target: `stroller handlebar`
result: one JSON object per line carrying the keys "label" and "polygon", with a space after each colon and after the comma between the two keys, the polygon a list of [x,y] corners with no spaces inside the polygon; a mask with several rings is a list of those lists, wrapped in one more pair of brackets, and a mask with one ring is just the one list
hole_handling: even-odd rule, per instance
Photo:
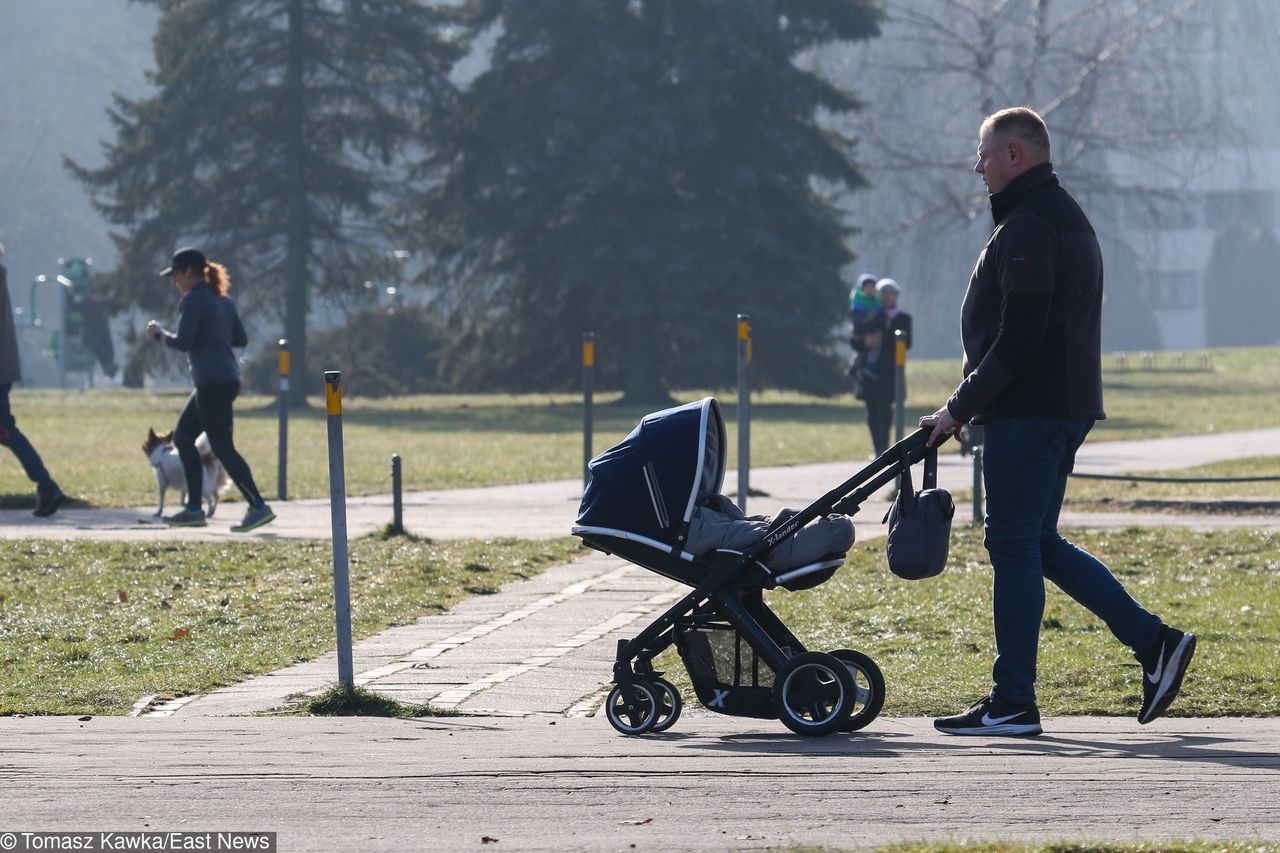
{"label": "stroller handlebar", "polygon": [[885,485],[899,477],[905,469],[923,460],[927,463],[923,481],[926,489],[936,484],[936,449],[950,437],[945,435],[932,447],[926,446],[933,429],[929,427],[922,427],[895,444],[846,481],[796,514],[775,520],[760,542],[741,554],[744,561],[761,559],[776,546],[815,519],[833,512],[848,515],[854,515],[865,500]]}

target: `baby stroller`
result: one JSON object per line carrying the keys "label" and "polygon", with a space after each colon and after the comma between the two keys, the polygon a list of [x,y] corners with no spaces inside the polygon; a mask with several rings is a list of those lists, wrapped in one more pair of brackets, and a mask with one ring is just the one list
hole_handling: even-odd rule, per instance
{"label": "baby stroller", "polygon": [[633,639],[619,641],[614,669],[615,685],[605,704],[606,717],[617,731],[631,735],[663,731],[674,725],[682,710],[680,693],[653,668],[653,659],[674,643],[686,667],[699,701],[711,711],[738,716],[779,720],[798,735],[819,735],[860,730],[879,714],[886,694],[883,676],[872,658],[853,649],[840,649],[827,653],[808,651],[764,602],[763,591],[780,587],[792,591],[816,587],[833,576],[846,554],[833,553],[806,565],[775,570],[769,566],[769,553],[781,542],[827,513],[855,514],[865,500],[916,462],[925,460],[925,488],[936,482],[936,448],[924,447],[930,430],[920,429],[809,506],[793,514],[779,514],[756,544],[741,551],[721,549],[699,557],[685,549],[693,510],[699,501],[720,492],[725,474],[727,449],[725,426],[717,400],[711,398],[647,415],[624,441],[590,461],[590,475],[573,532],[589,545],[694,588]]}

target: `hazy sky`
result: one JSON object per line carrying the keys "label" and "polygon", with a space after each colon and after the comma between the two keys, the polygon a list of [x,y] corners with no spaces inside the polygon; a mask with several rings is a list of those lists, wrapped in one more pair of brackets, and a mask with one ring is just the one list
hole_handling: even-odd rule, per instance
{"label": "hazy sky", "polygon": [[29,280],[36,274],[55,272],[58,256],[89,256],[109,267],[115,259],[104,223],[92,209],[84,191],[62,166],[63,154],[94,165],[100,162],[100,140],[114,136],[106,113],[113,91],[136,95],[146,91],[145,71],[149,68],[156,13],[150,6],[125,0],[0,0],[0,241],[6,245],[5,258],[15,303],[26,306]]}

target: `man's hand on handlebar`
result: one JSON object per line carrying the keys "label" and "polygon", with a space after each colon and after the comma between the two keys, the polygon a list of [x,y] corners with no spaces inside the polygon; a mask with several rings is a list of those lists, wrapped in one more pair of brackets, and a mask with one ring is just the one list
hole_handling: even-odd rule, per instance
{"label": "man's hand on handlebar", "polygon": [[932,447],[939,439],[948,435],[954,435],[958,433],[963,424],[954,418],[945,406],[931,415],[920,418],[919,426],[925,428],[932,428],[932,432],[926,443],[926,447]]}

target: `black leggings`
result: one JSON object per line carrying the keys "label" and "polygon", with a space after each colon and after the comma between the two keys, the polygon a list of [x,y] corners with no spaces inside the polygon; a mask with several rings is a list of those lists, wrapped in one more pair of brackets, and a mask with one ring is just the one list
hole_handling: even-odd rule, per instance
{"label": "black leggings", "polygon": [[890,428],[893,417],[894,401],[890,398],[877,395],[871,395],[865,400],[867,411],[867,423],[872,439],[874,451],[877,456],[885,452],[889,446]]}
{"label": "black leggings", "polygon": [[240,382],[215,383],[196,387],[180,414],[172,439],[182,462],[187,483],[187,508],[198,509],[201,505],[203,468],[195,442],[201,432],[206,433],[211,449],[230,477],[250,504],[255,506],[263,502],[247,463],[235,448],[232,440],[233,422],[232,404],[240,390]]}

